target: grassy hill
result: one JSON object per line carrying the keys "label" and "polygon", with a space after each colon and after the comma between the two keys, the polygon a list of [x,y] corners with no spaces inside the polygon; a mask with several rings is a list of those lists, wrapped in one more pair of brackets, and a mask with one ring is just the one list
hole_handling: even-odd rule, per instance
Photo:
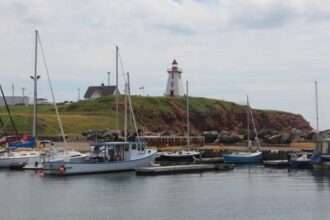
{"label": "grassy hill", "polygon": [[[116,96],[109,96],[93,100],[81,101],[69,104],[62,103],[58,105],[65,133],[70,136],[75,136],[86,130],[116,129]],[[183,132],[186,128],[186,101],[184,97],[175,98],[165,97],[150,97],[132,96],[132,102],[138,126],[150,131],[172,130],[176,132]],[[246,127],[246,106],[236,104],[231,102],[197,97],[190,97],[190,118],[192,131],[196,133],[208,130],[217,130],[215,131],[228,130],[236,131]],[[310,129],[310,125],[302,116],[286,112],[267,110],[254,110],[257,129],[266,129],[270,128],[278,130],[288,130],[293,128],[306,129]],[[48,136],[57,136],[60,132],[54,108],[52,105],[40,105],[38,108],[38,134]],[[9,106],[19,132],[31,132],[32,128],[32,106]],[[119,129],[123,129],[124,117],[124,97],[119,97]],[[7,132],[13,128],[8,121],[8,116],[4,107],[0,107],[0,115],[3,121],[7,123],[6,128]]]}

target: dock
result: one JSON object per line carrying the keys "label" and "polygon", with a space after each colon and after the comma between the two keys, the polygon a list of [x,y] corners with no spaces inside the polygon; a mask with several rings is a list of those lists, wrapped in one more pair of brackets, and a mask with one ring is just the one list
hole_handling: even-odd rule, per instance
{"label": "dock", "polygon": [[168,174],[189,173],[195,173],[209,171],[225,171],[234,169],[234,165],[232,164],[207,164],[209,165],[203,164],[199,164],[201,165],[186,165],[166,166],[159,166],[147,167],[137,168],[136,170],[136,174],[139,175],[157,175]]}

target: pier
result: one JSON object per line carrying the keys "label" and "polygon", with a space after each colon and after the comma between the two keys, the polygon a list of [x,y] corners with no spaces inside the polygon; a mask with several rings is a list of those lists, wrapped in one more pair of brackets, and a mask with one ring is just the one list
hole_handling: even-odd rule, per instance
{"label": "pier", "polygon": [[230,170],[234,169],[234,165],[230,164],[204,165],[205,164],[201,165],[186,165],[166,166],[162,166],[144,167],[136,169],[136,174],[139,175],[156,175],[169,174],[188,173],[192,173],[210,171],[223,171]]}

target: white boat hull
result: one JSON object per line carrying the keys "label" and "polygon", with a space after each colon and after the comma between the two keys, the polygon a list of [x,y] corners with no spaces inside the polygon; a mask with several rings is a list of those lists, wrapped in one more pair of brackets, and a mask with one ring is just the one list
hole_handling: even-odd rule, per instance
{"label": "white boat hull", "polygon": [[111,172],[122,171],[135,170],[136,168],[143,167],[151,166],[151,165],[154,160],[156,156],[156,149],[152,153],[138,159],[123,161],[115,161],[93,162],[47,162],[43,163],[44,174],[53,175],[64,175],[85,174],[100,173]]}
{"label": "white boat hull", "polygon": [[9,168],[14,164],[22,164],[33,163],[39,159],[39,152],[35,152],[33,156],[29,153],[21,152],[15,152],[14,151],[13,156],[1,156],[0,159],[0,168]]}

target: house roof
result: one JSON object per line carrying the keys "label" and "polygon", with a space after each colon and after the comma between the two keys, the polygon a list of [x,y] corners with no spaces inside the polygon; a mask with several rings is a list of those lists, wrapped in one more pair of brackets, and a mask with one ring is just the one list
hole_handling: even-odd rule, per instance
{"label": "house roof", "polygon": [[84,98],[90,98],[95,91],[99,91],[101,95],[102,96],[113,95],[116,89],[116,86],[89,86],[84,96]]}

